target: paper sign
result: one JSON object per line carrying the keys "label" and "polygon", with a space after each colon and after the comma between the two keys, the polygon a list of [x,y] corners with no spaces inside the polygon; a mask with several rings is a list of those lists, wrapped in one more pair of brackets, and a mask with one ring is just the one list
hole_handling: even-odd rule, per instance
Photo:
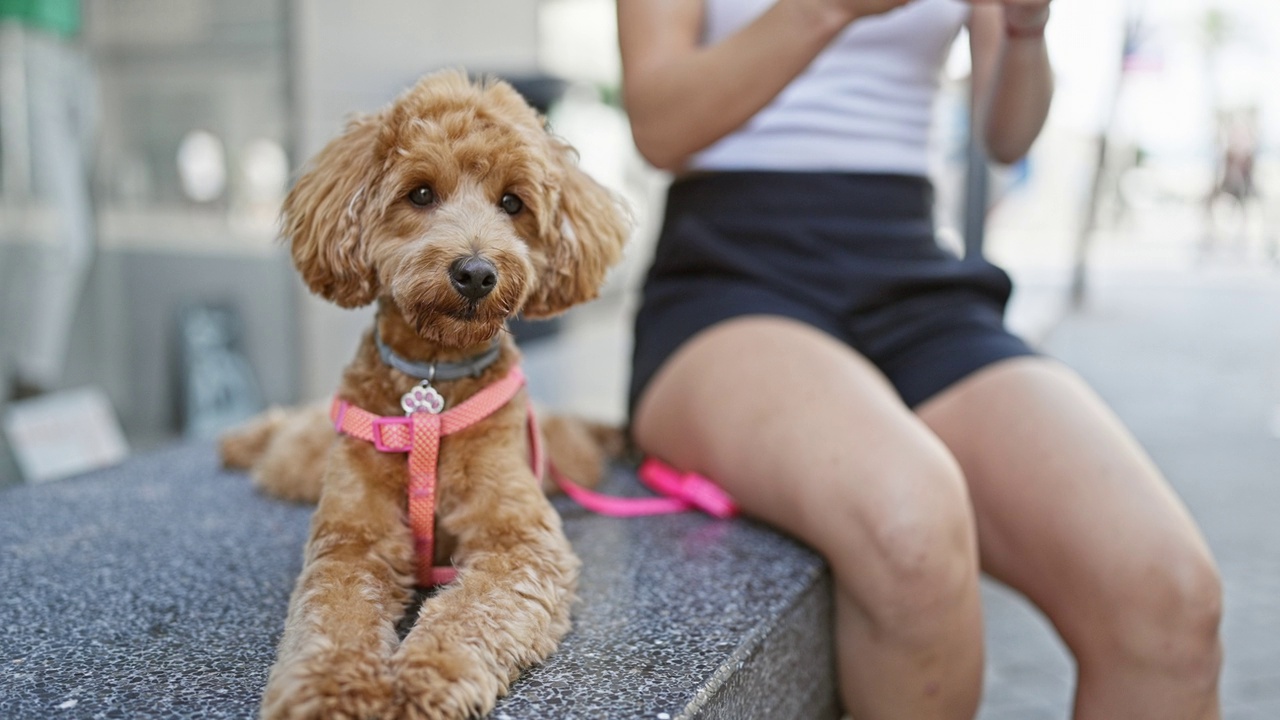
{"label": "paper sign", "polygon": [[22,475],[28,482],[40,482],[58,479],[116,464],[128,456],[128,447],[108,399],[99,389],[90,387],[51,393],[8,404],[4,416],[4,429]]}

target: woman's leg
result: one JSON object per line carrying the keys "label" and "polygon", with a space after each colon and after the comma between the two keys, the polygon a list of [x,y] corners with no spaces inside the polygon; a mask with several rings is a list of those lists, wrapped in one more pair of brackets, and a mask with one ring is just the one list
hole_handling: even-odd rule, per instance
{"label": "woman's leg", "polygon": [[983,659],[977,556],[971,507],[959,468],[944,446],[900,401],[892,387],[871,364],[832,338],[801,323],[781,318],[754,316],[728,321],[699,334],[667,361],[637,404],[632,430],[640,447],[681,467],[702,472],[720,482],[751,514],[777,526],[813,546],[827,558],[834,573],[838,664],[841,692],[847,709],[857,720],[972,718],[980,693]]}
{"label": "woman's leg", "polygon": [[925,403],[917,413],[947,445],[961,465],[972,497],[984,570],[1025,594],[1046,613],[1078,660],[1075,720],[1115,718],[1166,720],[1219,718],[1217,683],[1221,657],[1218,629],[1221,610],[1221,583],[1207,547],[1189,515],[1145,453],[1099,399],[1074,373],[1050,359],[1025,357],[990,365]]}

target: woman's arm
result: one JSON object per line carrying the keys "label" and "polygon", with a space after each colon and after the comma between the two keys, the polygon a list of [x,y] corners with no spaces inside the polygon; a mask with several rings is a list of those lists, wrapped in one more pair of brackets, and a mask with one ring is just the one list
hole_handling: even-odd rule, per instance
{"label": "woman's arm", "polygon": [[973,75],[973,107],[977,110],[975,122],[982,123],[987,151],[992,159],[1001,163],[1012,163],[1024,156],[1042,128],[1047,116],[1053,92],[1053,76],[1042,31],[1049,15],[1049,0],[1000,0],[974,4],[969,26],[970,32]]}
{"label": "woman's arm", "polygon": [[637,147],[648,161],[659,168],[679,170],[691,155],[738,128],[767,104],[818,55],[841,30],[856,18],[887,11],[904,4],[909,0],[780,0],[744,28],[712,46],[699,46],[703,12],[703,0],[618,0],[618,22],[623,71],[623,96]]}

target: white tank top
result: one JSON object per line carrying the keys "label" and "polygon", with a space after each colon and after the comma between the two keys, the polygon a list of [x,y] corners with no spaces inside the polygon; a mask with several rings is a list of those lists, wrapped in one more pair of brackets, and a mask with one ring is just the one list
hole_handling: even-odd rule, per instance
{"label": "white tank top", "polygon": [[[765,170],[883,172],[924,176],[928,171],[928,143],[934,101],[944,63],[957,33],[969,14],[969,6],[960,0],[916,0],[889,13],[855,21],[831,42],[774,100],[738,129],[692,157],[688,168],[707,170]],[[763,13],[775,0],[704,0],[703,45],[716,43]]]}

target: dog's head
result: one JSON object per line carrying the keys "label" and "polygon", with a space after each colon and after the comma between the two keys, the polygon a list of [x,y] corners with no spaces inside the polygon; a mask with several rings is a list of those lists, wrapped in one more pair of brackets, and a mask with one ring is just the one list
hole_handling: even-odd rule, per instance
{"label": "dog's head", "polygon": [[530,318],[548,317],[596,296],[608,270],[619,258],[630,227],[614,196],[578,169],[573,149],[544,130],[542,120],[511,86],[499,81],[473,83],[458,71],[431,74],[376,114],[356,119],[318,154],[285,199],[282,232],[291,245],[294,262],[312,291],[343,307],[363,306],[381,297],[393,303],[423,338],[451,346],[466,346],[489,340],[517,311]]}

